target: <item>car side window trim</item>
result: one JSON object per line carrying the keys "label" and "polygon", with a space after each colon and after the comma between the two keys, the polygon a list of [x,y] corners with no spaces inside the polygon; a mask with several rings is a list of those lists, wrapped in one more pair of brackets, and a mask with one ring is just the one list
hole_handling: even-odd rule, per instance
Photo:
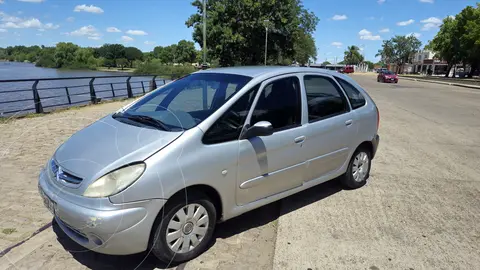
{"label": "car side window trim", "polygon": [[287,78],[296,78],[299,83],[299,87],[298,91],[300,102],[300,122],[301,123],[282,127],[274,130],[274,134],[275,133],[295,128],[301,127],[304,122],[303,107],[304,102],[302,80],[302,76],[298,73],[290,73],[279,76],[276,76],[263,81],[260,85],[260,87],[257,92],[250,109],[244,124],[241,134],[240,139],[243,135],[251,125],[251,120],[255,109],[257,105],[261,95],[263,92],[266,86],[275,81]]}
{"label": "car side window trim", "polygon": [[[301,78],[301,82],[302,82],[305,93],[305,95],[307,95],[307,91],[305,83],[305,77],[308,76],[312,76],[326,78],[331,80],[339,93],[340,96],[346,105],[347,105],[344,111],[340,112],[325,117],[321,117],[313,120],[306,119],[308,123],[313,123],[324,120],[341,115],[348,113],[352,111],[352,108],[348,98],[346,94],[341,86],[335,78],[334,76],[316,73],[304,73]],[[308,114],[308,107],[307,109],[307,116]]]}

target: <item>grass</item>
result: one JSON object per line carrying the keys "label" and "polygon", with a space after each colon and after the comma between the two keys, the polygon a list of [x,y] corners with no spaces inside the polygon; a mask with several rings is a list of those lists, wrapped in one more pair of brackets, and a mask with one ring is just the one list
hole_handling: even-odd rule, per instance
{"label": "grass", "polygon": [[16,228],[6,228],[2,230],[2,233],[8,235],[12,234],[13,233],[17,232]]}

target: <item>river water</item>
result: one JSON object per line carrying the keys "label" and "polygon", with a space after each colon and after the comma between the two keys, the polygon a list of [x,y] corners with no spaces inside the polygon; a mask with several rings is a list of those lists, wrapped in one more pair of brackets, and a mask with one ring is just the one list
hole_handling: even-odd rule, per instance
{"label": "river water", "polygon": [[[0,62],[0,116],[7,116],[13,113],[18,113],[22,114],[34,111],[33,93],[32,90],[33,81],[23,82],[1,82],[3,80],[50,78],[82,77],[111,76],[126,76],[122,78],[96,79],[94,82],[95,86],[96,96],[103,99],[109,99],[113,97],[112,88],[113,85],[115,97],[127,96],[126,81],[128,77],[129,73],[113,72],[106,72],[83,70],[63,70],[48,68],[35,67],[35,65],[28,63],[4,62]],[[69,100],[68,100],[65,87],[69,87],[70,102],[74,104],[81,104],[88,103],[90,99],[89,88],[88,86],[90,79],[76,79],[72,80],[39,81],[37,88],[42,101],[42,105],[46,111],[59,107],[68,106]],[[131,79],[132,90],[135,95],[142,94],[143,90],[141,83],[143,81],[145,90],[148,91],[149,87],[149,81],[152,77],[135,77]],[[157,85],[161,85],[164,80],[157,78]]]}

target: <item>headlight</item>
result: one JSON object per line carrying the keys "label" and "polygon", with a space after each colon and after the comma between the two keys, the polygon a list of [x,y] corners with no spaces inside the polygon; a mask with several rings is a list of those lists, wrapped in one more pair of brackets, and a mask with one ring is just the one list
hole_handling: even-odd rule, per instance
{"label": "headlight", "polygon": [[139,164],[135,164],[124,167],[109,173],[101,177],[89,185],[85,191],[83,195],[87,197],[105,197],[110,196],[116,194],[120,192],[129,186],[134,182],[141,176],[145,169],[145,164],[141,163]]}

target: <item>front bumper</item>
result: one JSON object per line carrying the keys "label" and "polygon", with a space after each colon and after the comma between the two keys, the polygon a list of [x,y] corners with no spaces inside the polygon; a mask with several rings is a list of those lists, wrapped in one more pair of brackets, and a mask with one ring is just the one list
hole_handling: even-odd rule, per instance
{"label": "front bumper", "polygon": [[380,142],[380,138],[378,134],[377,134],[372,141],[372,159],[373,159],[375,155],[378,148],[379,142]]}
{"label": "front bumper", "polygon": [[156,199],[130,203],[120,204],[113,204],[106,198],[95,199],[91,198],[92,201],[98,200],[98,204],[94,207],[90,204],[86,206],[77,203],[86,199],[63,191],[60,187],[52,182],[56,180],[50,178],[43,169],[39,177],[39,191],[44,200],[51,200],[53,207],[54,217],[61,229],[73,240],[87,249],[101,253],[115,255],[124,255],[138,253],[147,250],[151,230],[158,213],[166,201],[161,199]]}

